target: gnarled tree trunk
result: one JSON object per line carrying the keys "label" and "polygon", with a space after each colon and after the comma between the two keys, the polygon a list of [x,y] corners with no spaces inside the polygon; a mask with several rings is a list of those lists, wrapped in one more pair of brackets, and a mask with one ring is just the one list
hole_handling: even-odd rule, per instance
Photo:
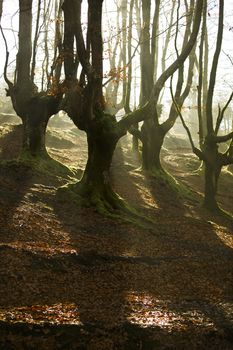
{"label": "gnarled tree trunk", "polygon": [[38,96],[31,99],[27,104],[25,113],[21,117],[23,125],[23,154],[27,153],[30,156],[46,156],[47,154],[45,143],[45,137],[47,125],[49,120],[52,115],[56,114],[59,110],[59,105],[60,99],[53,96]]}

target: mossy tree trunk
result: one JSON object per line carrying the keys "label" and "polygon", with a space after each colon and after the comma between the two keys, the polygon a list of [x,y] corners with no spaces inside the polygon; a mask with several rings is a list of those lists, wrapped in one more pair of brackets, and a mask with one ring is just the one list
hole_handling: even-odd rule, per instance
{"label": "mossy tree trunk", "polygon": [[[75,192],[82,197],[85,204],[95,206],[99,212],[104,213],[110,212],[116,209],[123,208],[123,203],[113,190],[111,185],[110,176],[110,169],[114,152],[119,138],[117,131],[117,123],[112,121],[106,125],[105,121],[100,119],[101,120],[94,120],[91,128],[87,131],[88,153],[88,159],[83,176],[80,182],[75,185]],[[111,117],[109,116],[105,118]]]}

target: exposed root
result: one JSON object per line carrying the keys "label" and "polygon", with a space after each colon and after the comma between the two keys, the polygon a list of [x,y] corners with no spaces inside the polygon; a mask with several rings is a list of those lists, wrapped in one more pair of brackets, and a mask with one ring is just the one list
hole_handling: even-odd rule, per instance
{"label": "exposed root", "polygon": [[72,202],[76,205],[80,207],[90,207],[95,208],[96,212],[103,216],[122,221],[127,222],[133,223],[142,227],[146,227],[144,223],[152,224],[151,220],[138,213],[136,209],[132,207],[126,202],[116,193],[112,189],[109,185],[98,187],[93,186],[85,184],[81,181],[74,184],[69,184],[65,186],[60,187],[57,192],[58,196],[60,200]]}
{"label": "exposed root", "polygon": [[15,162],[23,164],[30,167],[31,168],[37,172],[50,175],[52,174],[57,175],[63,177],[74,177],[75,173],[69,168],[58,161],[49,156],[49,154],[45,151],[46,152],[42,152],[38,153],[35,157],[28,152],[22,152],[20,156]]}

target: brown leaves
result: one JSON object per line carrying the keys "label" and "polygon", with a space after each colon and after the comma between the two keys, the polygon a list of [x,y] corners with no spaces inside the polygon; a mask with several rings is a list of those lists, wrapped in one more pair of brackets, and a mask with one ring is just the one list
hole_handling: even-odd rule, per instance
{"label": "brown leaves", "polygon": [[0,320],[14,323],[19,322],[23,322],[37,324],[48,322],[52,324],[80,324],[79,315],[77,308],[75,304],[64,304],[58,303],[60,304],[48,305],[36,305],[14,308],[4,309],[0,308]]}

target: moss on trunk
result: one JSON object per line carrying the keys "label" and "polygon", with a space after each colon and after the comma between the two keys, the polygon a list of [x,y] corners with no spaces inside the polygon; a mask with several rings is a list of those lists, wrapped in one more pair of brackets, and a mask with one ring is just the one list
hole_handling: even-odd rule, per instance
{"label": "moss on trunk", "polygon": [[126,210],[127,206],[121,198],[116,194],[112,188],[110,178],[110,169],[113,156],[116,145],[119,138],[117,131],[116,123],[115,119],[109,116],[104,115],[93,121],[91,127],[87,130],[88,153],[88,158],[85,170],[81,179],[78,183],[70,185],[65,188],[61,188],[59,192],[65,191],[65,193],[70,192],[71,198],[81,206],[94,207],[101,214],[110,216],[117,210]]}

